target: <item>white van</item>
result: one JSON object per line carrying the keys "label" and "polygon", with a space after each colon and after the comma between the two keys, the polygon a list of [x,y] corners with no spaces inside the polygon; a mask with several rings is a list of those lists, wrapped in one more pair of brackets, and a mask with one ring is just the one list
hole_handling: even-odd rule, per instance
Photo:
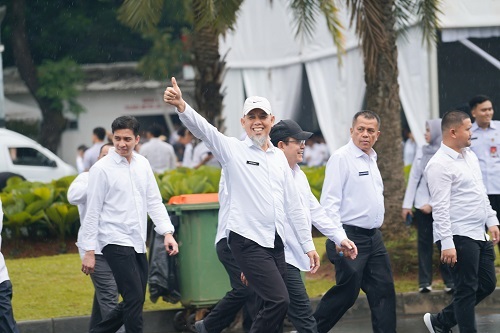
{"label": "white van", "polygon": [[33,140],[19,133],[2,128],[0,128],[0,173],[5,172],[9,172],[23,176],[26,180],[33,181],[49,182],[67,175],[72,175],[77,173],[76,169],[62,160],[56,155]]}

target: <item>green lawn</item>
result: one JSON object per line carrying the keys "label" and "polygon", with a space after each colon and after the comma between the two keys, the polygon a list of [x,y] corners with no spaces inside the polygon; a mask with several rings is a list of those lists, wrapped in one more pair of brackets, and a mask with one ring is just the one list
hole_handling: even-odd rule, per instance
{"label": "green lawn", "polygon": [[[89,277],[80,272],[81,262],[78,254],[66,254],[62,255],[23,259],[10,259],[6,260],[7,265],[14,290],[13,304],[15,317],[17,321],[70,316],[90,315],[93,296],[93,287]],[[333,270],[333,266],[325,259],[322,263],[322,275],[306,278],[306,287],[311,297],[318,297],[328,290],[334,282],[328,271]],[[398,276],[396,280],[396,292],[416,291],[417,283],[414,277]],[[180,307],[180,305],[173,305],[160,300],[155,304],[149,301],[149,291],[145,305],[145,310],[154,310]],[[325,237],[314,238],[319,255],[323,258],[325,250],[324,244]],[[497,266],[500,265],[497,246]],[[443,287],[437,283],[433,286],[437,289]]]}
{"label": "green lawn", "polygon": [[[90,277],[85,275],[80,271],[81,261],[78,253],[61,255],[23,259],[16,259],[6,260],[14,291],[13,304],[16,321],[71,316],[90,315],[93,298],[93,287]],[[145,305],[145,310],[152,310],[172,308],[177,306],[165,302],[160,299],[156,304],[147,299]]]}

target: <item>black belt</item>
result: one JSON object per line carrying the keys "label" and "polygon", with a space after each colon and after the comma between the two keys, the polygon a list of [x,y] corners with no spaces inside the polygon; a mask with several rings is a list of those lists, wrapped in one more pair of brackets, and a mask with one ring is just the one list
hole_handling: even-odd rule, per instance
{"label": "black belt", "polygon": [[345,225],[344,223],[343,227],[345,230],[351,233],[358,234],[360,234],[368,236],[373,236],[376,232],[378,230],[377,228],[371,229],[367,229],[355,226],[349,225]]}

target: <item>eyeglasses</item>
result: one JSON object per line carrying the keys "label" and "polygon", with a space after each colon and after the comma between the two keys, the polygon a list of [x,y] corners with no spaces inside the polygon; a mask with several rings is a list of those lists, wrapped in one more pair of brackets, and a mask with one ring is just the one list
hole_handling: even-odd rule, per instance
{"label": "eyeglasses", "polygon": [[282,141],[286,143],[293,142],[298,143],[300,145],[305,145],[306,140],[285,140],[287,141]]}

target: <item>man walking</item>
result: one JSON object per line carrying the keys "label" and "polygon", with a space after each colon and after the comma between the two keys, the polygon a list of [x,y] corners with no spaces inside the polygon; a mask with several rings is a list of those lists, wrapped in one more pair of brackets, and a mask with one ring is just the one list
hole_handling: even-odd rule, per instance
{"label": "man walking", "polygon": [[264,304],[252,324],[251,333],[259,332],[266,333],[275,331],[281,324],[288,309],[289,299],[284,280],[286,266],[284,257],[285,219],[292,221],[292,228],[297,236],[302,250],[310,258],[309,268],[315,273],[319,266],[319,256],[315,250],[305,212],[297,203],[300,199],[299,194],[293,183],[293,178],[286,159],[282,151],[273,147],[269,140],[269,132],[274,122],[270,104],[265,98],[254,96],[245,101],[241,122],[248,136],[243,141],[225,136],[190,107],[183,99],[175,78],[172,78],[172,87],[168,87],[164,94],[164,101],[176,107],[181,121],[195,136],[204,142],[221,164],[226,178],[228,207],[227,222],[228,243],[235,259],[250,284]]}
{"label": "man walking", "polygon": [[348,260],[343,253],[337,253],[335,245],[331,240],[327,240],[326,248],[329,259],[335,265],[336,283],[322,298],[314,315],[318,325],[318,332],[325,333],[329,331],[355,302],[361,289],[365,292],[370,306],[373,332],[380,333],[392,333],[396,331],[395,290],[389,256],[383,242],[380,230],[384,219],[384,203],[382,179],[377,164],[377,155],[372,148],[380,134],[380,117],[372,111],[362,111],[355,114],[350,131],[351,140],[332,155],[327,164],[325,178],[320,202],[332,220],[340,220],[348,238],[357,244],[358,252],[357,260]]}
{"label": "man walking", "polygon": [[160,137],[162,130],[158,125],[154,124],[149,127],[146,136],[148,140],[147,142],[141,145],[139,153],[148,159],[154,172],[160,173],[177,168],[177,158],[173,146],[168,143],[161,140]]}
{"label": "man walking", "polygon": [[472,116],[475,120],[472,126],[471,148],[478,158],[481,169],[483,180],[491,206],[497,212],[497,219],[500,214],[500,121],[492,120],[494,114],[494,110],[490,97],[483,95],[479,95],[472,98],[469,102]]}
{"label": "man walking", "polygon": [[[356,259],[357,249],[354,243],[348,239],[344,230],[339,220],[331,220],[312,192],[305,174],[300,168],[298,164],[303,161],[305,142],[313,133],[304,131],[294,120],[282,120],[272,127],[270,134],[271,142],[284,152],[292,172],[294,180],[300,194],[300,203],[306,211],[310,228],[314,225],[318,230],[339,246],[349,259]],[[285,226],[285,232],[288,236],[286,241],[285,256],[287,269],[285,282],[289,293],[290,303],[288,310],[288,316],[298,333],[314,333],[318,332],[310,302],[300,272],[309,270],[308,264],[309,260],[302,252],[289,222]]]}
{"label": "man walking", "polygon": [[93,129],[92,140],[92,146],[85,151],[83,157],[83,163],[84,171],[89,171],[91,167],[98,159],[99,154],[101,147],[105,144],[104,140],[106,136],[106,130],[102,127],[97,127]]}
{"label": "man walking", "polygon": [[[90,275],[94,288],[94,296],[89,325],[89,330],[93,329],[101,321],[117,306],[119,297],[118,289],[111,270],[106,260],[100,251],[96,248],[95,255],[95,263],[94,272]],[[68,202],[78,206],[81,224],[84,223],[86,213],[87,201],[88,177],[89,172],[81,172],[74,180],[69,187],[67,194]],[[101,148],[98,160],[107,155],[109,150],[113,145],[110,143],[106,143]],[[82,227],[79,228],[77,246],[78,246],[82,236]],[[82,260],[84,259],[85,251],[79,248],[79,253]],[[126,329],[122,326],[116,333],[124,333]]]}
{"label": "man walking", "polygon": [[[450,265],[455,284],[455,293],[451,303],[437,314],[424,314],[424,322],[430,332],[449,332],[452,327],[458,324],[460,332],[477,332],[475,320],[475,306],[496,289],[496,279],[494,261],[495,257],[493,245],[498,243],[500,234],[495,211],[491,208],[483,182],[480,166],[477,157],[470,149],[472,124],[469,116],[463,111],[450,111],[443,116],[442,125],[443,141],[440,148],[430,160],[425,170],[429,188],[434,221],[434,239],[441,251],[441,262]],[[490,230],[493,242],[489,241],[489,237],[485,232],[485,226]]]}
{"label": "man walking", "polygon": [[101,250],[112,271],[123,300],[108,316],[90,332],[96,333],[115,332],[124,324],[127,333],[140,333],[143,329],[143,305],[145,297],[148,269],[146,253],[147,217],[148,213],[156,226],[155,231],[165,236],[164,245],[170,256],[178,253],[178,246],[172,235],[174,229],[162,200],[152,169],[147,159],[133,151],[139,140],[139,122],[132,116],[123,116],[113,120],[112,127],[114,149],[109,150],[108,155],[99,160],[90,170],[87,201],[87,212],[82,228],[82,239],[78,246],[86,251],[82,263],[82,271],[86,274],[93,273],[95,265],[95,250]]}

